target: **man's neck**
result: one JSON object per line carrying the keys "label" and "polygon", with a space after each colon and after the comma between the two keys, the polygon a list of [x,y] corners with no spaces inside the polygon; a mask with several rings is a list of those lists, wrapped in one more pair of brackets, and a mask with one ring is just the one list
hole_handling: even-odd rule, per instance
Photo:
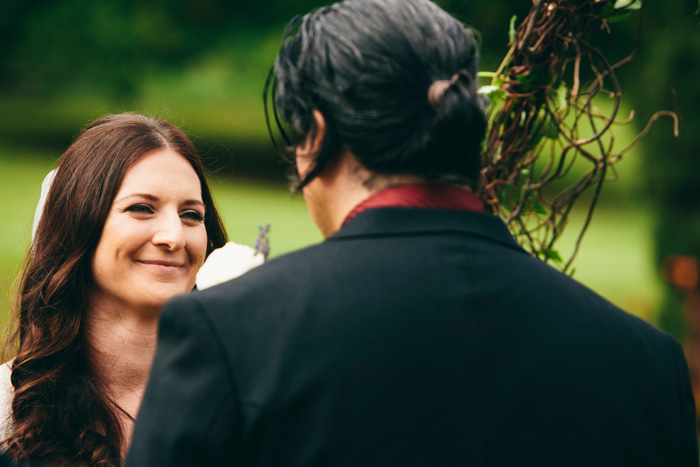
{"label": "man's neck", "polygon": [[359,204],[373,194],[390,186],[421,181],[418,177],[407,175],[380,176],[374,175],[361,165],[354,155],[348,151],[344,151],[329,164],[325,167],[323,171],[304,188],[303,194],[313,220],[325,238],[332,236],[339,230],[348,214]]}

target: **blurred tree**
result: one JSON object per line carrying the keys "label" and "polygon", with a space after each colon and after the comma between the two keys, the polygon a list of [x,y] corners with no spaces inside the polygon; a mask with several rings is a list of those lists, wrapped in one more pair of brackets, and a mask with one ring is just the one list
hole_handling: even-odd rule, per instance
{"label": "blurred tree", "polygon": [[207,52],[226,32],[255,16],[250,16],[254,2],[250,1],[201,0],[197,2],[154,0],[116,0],[108,2],[95,2],[87,0],[40,0],[29,2],[18,0],[4,0],[0,7],[0,46],[3,52],[0,62],[0,86],[18,93],[53,94],[87,87],[122,96],[132,94],[144,73],[156,69],[172,69],[185,67],[191,60]]}
{"label": "blurred tree", "polygon": [[[5,93],[50,96],[66,92],[95,91],[121,97],[133,95],[146,72],[183,69],[213,50],[224,50],[237,30],[252,30],[262,37],[272,30],[282,31],[282,27],[292,16],[331,2],[315,0],[201,0],[196,2],[156,0],[113,0],[105,3],[86,0],[4,0],[0,4],[0,87]],[[507,0],[475,1],[443,0],[437,2],[484,35],[484,60],[488,66],[496,66],[507,49],[507,25],[511,14],[526,14],[529,7],[526,2]],[[245,41],[244,48],[255,49],[262,45]]]}
{"label": "blurred tree", "polygon": [[532,3],[527,1],[507,0],[480,0],[475,1],[455,0],[435,0],[439,5],[459,19],[467,25],[476,29],[481,37],[482,49],[481,53],[482,63],[482,69],[495,69],[503,59],[508,49],[508,27],[511,17],[515,16],[522,20],[530,10]]}
{"label": "blurred tree", "polygon": [[[680,136],[674,139],[671,119],[659,120],[640,144],[644,157],[644,189],[654,206],[656,223],[655,248],[660,271],[663,260],[672,255],[700,256],[700,184],[697,180],[700,172],[700,88],[697,83],[700,72],[700,30],[697,0],[680,0],[672,2],[647,1],[644,8],[643,29],[639,54],[630,67],[635,79],[629,80],[631,92],[629,96],[637,112],[637,122],[641,124],[658,109],[677,110],[681,121]],[[668,285],[658,317],[658,324],[681,340],[688,336],[689,328],[681,313],[681,297]]]}

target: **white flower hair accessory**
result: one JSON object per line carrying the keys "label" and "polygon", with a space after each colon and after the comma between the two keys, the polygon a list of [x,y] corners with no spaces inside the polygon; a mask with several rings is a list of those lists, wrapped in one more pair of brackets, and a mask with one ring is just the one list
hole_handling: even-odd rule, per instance
{"label": "white flower hair accessory", "polygon": [[217,285],[240,276],[246,272],[264,263],[269,252],[269,241],[267,237],[270,224],[259,227],[259,233],[255,248],[230,242],[212,252],[198,272],[196,278],[196,287],[200,290]]}
{"label": "white flower hair accessory", "polygon": [[39,200],[35,212],[32,229],[32,240],[33,242],[40,221],[41,219],[45,203],[49,192],[52,185],[56,170],[57,169],[53,169],[46,175],[42,183],[40,199]]}

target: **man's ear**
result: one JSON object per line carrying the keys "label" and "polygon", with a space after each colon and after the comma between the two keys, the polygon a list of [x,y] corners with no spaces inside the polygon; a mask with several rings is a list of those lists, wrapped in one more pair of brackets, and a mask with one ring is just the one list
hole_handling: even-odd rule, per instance
{"label": "man's ear", "polygon": [[321,149],[326,133],[326,123],[325,119],[320,111],[315,108],[312,112],[312,116],[314,120],[314,130],[310,130],[302,144],[297,145],[296,150],[297,160],[299,157],[306,158],[314,158]]}

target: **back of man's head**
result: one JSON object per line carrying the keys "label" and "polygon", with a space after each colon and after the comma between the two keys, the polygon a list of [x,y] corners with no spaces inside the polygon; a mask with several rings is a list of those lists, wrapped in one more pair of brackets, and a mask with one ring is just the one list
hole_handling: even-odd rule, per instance
{"label": "back of man's head", "polygon": [[281,49],[274,66],[273,102],[283,121],[291,125],[298,143],[315,131],[312,112],[315,108],[322,113],[326,123],[323,144],[316,158],[317,170],[308,172],[301,182],[302,187],[319,173],[325,164],[343,149],[348,149],[367,170],[376,175],[412,175],[422,179],[474,186],[479,180],[481,144],[486,128],[482,99],[477,93],[476,77],[478,62],[477,46],[473,32],[428,0],[346,0],[333,5],[315,10],[290,22]]}

